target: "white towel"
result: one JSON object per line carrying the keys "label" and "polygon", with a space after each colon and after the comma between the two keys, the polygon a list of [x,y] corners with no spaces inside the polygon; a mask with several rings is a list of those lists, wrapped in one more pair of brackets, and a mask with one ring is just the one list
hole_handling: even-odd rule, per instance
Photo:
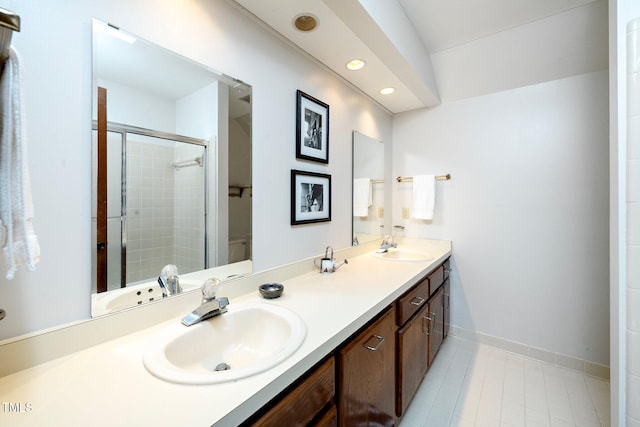
{"label": "white towel", "polygon": [[428,220],[432,220],[433,218],[435,206],[435,175],[419,175],[413,177],[413,202],[412,217],[416,219]]}
{"label": "white towel", "polygon": [[0,225],[2,229],[0,233],[0,244],[2,245],[7,271],[6,278],[11,280],[14,276],[18,266],[23,265],[30,271],[35,270],[35,265],[39,260],[39,244],[33,229],[33,210],[27,160],[25,124],[25,113],[22,101],[22,71],[19,56],[12,46],[0,80]]}
{"label": "white towel", "polygon": [[368,217],[368,208],[373,205],[372,198],[372,191],[371,180],[368,178],[358,178],[354,180],[354,185],[353,214],[354,217]]}

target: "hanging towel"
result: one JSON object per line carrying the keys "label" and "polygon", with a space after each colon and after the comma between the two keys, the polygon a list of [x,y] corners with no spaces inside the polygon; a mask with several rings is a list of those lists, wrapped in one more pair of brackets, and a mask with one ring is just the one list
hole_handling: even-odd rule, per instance
{"label": "hanging towel", "polygon": [[413,177],[413,202],[412,217],[416,219],[428,220],[432,220],[433,218],[435,206],[435,175],[419,175]]}
{"label": "hanging towel", "polygon": [[372,198],[372,191],[371,180],[368,178],[358,178],[354,180],[354,189],[353,212],[353,217],[368,217],[368,208],[373,205]]}
{"label": "hanging towel", "polygon": [[22,102],[22,71],[19,56],[12,46],[0,80],[0,229],[0,241],[7,269],[6,278],[12,280],[19,265],[23,265],[30,271],[34,270],[39,258],[39,244],[33,228],[33,210],[27,160],[24,106]]}

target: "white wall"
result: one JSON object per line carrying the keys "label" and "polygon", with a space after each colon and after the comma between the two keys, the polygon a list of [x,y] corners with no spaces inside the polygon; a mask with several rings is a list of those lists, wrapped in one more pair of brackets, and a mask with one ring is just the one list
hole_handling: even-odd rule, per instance
{"label": "white wall", "polygon": [[218,133],[217,123],[218,111],[217,107],[218,91],[220,85],[226,88],[221,82],[216,81],[199,89],[192,93],[176,101],[175,106],[175,118],[176,122],[175,133],[205,140]]}
{"label": "white wall", "polygon": [[[259,26],[223,0],[95,0],[90,2],[79,0],[0,0],[0,6],[18,12],[22,19],[22,31],[14,36],[14,43],[23,59],[31,177],[35,211],[35,229],[41,245],[41,260],[33,274],[20,270],[12,282],[0,277],[0,304],[8,315],[0,324],[0,339],[90,317],[91,250],[90,245],[91,101],[91,17],[116,24],[144,38],[253,85],[253,266],[258,271],[321,253],[328,244],[338,248],[351,245],[351,131],[355,129],[384,141],[391,141],[391,119],[389,115],[320,66]],[[295,160],[295,96],[298,88],[330,104],[330,162],[328,166]],[[289,218],[290,172],[293,168],[330,173],[333,179],[332,222],[291,228]]]}
{"label": "white wall", "polygon": [[[109,122],[118,123],[172,133],[176,133],[176,102],[172,99],[165,98],[153,93],[115,82],[99,79],[97,84],[107,90],[107,109]],[[92,106],[93,112],[93,119],[97,119],[97,104]]]}
{"label": "white wall", "polygon": [[438,181],[435,219],[430,222],[401,219],[401,208],[410,207],[411,183],[394,184],[394,224],[406,225],[405,236],[453,239],[452,325],[603,364],[609,362],[608,305],[608,158],[607,72],[598,72],[443,104],[433,109],[399,114],[394,119],[393,150],[393,175],[410,176],[429,173],[452,175],[452,181]]}

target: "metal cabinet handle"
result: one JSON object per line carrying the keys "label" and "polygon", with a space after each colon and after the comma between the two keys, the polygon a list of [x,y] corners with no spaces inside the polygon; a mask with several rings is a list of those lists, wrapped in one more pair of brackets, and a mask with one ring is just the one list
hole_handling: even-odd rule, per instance
{"label": "metal cabinet handle", "polygon": [[[430,335],[431,325],[432,318],[425,315],[424,317],[423,315],[423,333],[428,336]],[[425,327],[425,320],[429,321],[429,326],[427,327]]]}
{"label": "metal cabinet handle", "polygon": [[445,308],[449,308],[450,306],[450,296],[449,294],[445,294]]}
{"label": "metal cabinet handle", "polygon": [[[422,305],[424,303],[425,299],[418,296],[416,296],[410,303],[411,305],[418,306]],[[416,301],[417,300],[419,301]]]}
{"label": "metal cabinet handle", "polygon": [[[430,335],[430,333],[434,328],[434,324],[433,320],[437,317],[435,312],[431,312],[432,317],[429,317],[425,315],[423,318],[423,333],[426,335]],[[428,320],[429,322],[428,329],[427,327],[426,329],[424,324],[424,320]],[[429,332],[424,332],[425,330],[425,329]]]}
{"label": "metal cabinet handle", "polygon": [[364,346],[367,350],[374,351],[378,350],[378,349],[382,344],[385,340],[382,336],[378,335],[373,335],[372,338],[375,338],[379,340],[379,341],[375,347],[368,346],[365,342]]}

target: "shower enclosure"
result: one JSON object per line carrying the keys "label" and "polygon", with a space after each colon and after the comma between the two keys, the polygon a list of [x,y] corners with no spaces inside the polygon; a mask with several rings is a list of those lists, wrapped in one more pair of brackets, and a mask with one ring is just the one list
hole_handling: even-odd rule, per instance
{"label": "shower enclosure", "polygon": [[[106,157],[107,161],[106,189],[94,192],[93,209],[93,274],[98,276],[95,292],[117,289],[157,276],[164,265],[175,264],[181,273],[204,269],[208,265],[207,252],[207,143],[203,140],[117,124],[108,124]],[[106,198],[106,240],[97,238],[101,221],[97,220],[97,201]],[[98,163],[97,131],[93,130],[94,163]],[[106,249],[106,265],[100,266],[96,251]],[[93,172],[93,188],[99,188],[97,174]]]}

